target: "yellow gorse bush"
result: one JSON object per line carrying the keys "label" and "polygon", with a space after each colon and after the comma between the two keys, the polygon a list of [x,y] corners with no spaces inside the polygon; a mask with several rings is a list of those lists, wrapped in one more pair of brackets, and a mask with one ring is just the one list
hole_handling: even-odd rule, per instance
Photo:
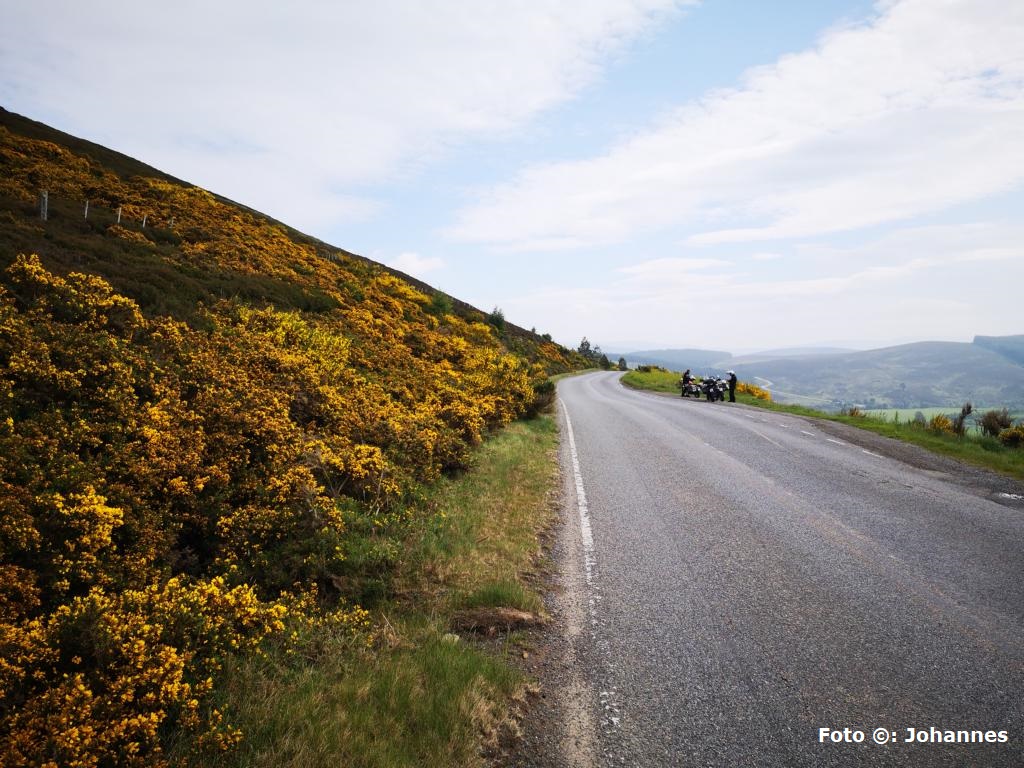
{"label": "yellow gorse bush", "polygon": [[[549,372],[570,367],[573,359],[556,345],[511,340],[512,355],[487,324],[433,309],[431,297],[358,257],[323,258],[319,247],[250,212],[219,201],[207,192],[152,178],[123,179],[62,147],[19,137],[0,127],[1,199],[13,211],[0,215],[12,242],[37,243],[47,226],[24,213],[39,188],[163,223],[180,222],[162,243],[147,229],[59,230],[67,241],[51,247],[52,267],[23,251],[0,273],[0,764],[7,766],[163,765],[167,735],[191,734],[192,749],[230,749],[242,736],[211,703],[211,693],[228,656],[259,653],[266,643],[301,643],[313,626],[355,634],[367,627],[367,613],[346,603],[349,553],[356,537],[408,517],[405,502],[419,484],[469,464],[471,447],[527,410]],[[166,270],[202,291],[180,317],[163,312],[149,284],[124,275],[141,259],[154,281]],[[105,278],[69,267],[88,260]],[[125,294],[133,291],[152,300],[142,305]]]}
{"label": "yellow gorse bush", "polygon": [[746,382],[737,382],[737,392],[744,393],[766,401],[771,401],[771,395],[770,391]]}

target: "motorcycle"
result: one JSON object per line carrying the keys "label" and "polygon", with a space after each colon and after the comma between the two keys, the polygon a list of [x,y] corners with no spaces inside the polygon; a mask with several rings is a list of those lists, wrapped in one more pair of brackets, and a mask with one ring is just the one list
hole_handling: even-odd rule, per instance
{"label": "motorcycle", "polygon": [[695,379],[691,379],[686,383],[679,382],[682,390],[682,397],[693,397],[699,399],[702,394],[701,385]]}
{"label": "motorcycle", "polygon": [[708,401],[709,402],[724,401],[726,392],[728,391],[728,382],[716,376],[705,377],[702,383],[701,388]]}

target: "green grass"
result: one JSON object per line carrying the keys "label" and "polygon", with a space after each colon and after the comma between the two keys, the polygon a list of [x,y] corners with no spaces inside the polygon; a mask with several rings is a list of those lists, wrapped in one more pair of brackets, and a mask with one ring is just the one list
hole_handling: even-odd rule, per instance
{"label": "green grass", "polygon": [[518,694],[522,678],[506,661],[469,643],[444,639],[429,625],[416,626],[407,620],[398,624],[401,636],[392,640],[394,647],[357,650],[344,641],[324,646],[325,654],[313,663],[290,665],[280,658],[230,669],[220,693],[229,714],[240,715],[245,737],[237,751],[209,758],[201,765],[222,767],[313,768],[320,766],[362,766],[369,768],[433,765],[472,765],[478,762],[482,733],[493,733],[504,718],[506,702]]}
{"label": "green grass", "polygon": [[[866,415],[855,416],[823,412],[804,406],[780,404],[761,400],[742,393],[737,393],[737,402],[774,411],[838,422],[920,446],[931,451],[1024,480],[1024,450],[1005,447],[997,440],[970,433],[961,439],[951,434],[933,432],[901,417],[900,421]],[[623,383],[634,388],[679,395],[677,384],[680,373],[656,370],[649,373],[630,371],[623,378]],[[930,409],[940,413],[955,413],[959,409],[951,408]],[[976,409],[976,416],[983,411]],[[911,415],[919,409],[911,409]]]}
{"label": "green grass", "polygon": [[542,610],[542,599],[530,583],[543,564],[538,534],[556,519],[550,496],[556,491],[557,425],[551,416],[516,422],[477,450],[473,470],[426,489],[409,522],[395,536],[401,554],[387,597],[372,610],[375,627],[369,644],[345,634],[310,638],[311,653],[289,656],[271,651],[267,658],[245,660],[228,670],[216,703],[246,736],[237,751],[211,757],[196,766],[299,768],[313,767],[396,768],[404,766],[470,766],[482,764],[481,749],[497,739],[512,702],[521,697],[528,683],[506,655],[517,651],[515,635],[483,642],[450,634],[458,610],[504,606],[534,612]]}
{"label": "green grass", "polygon": [[529,612],[536,613],[542,610],[543,604],[536,592],[530,589],[517,580],[513,579],[501,579],[487,582],[465,596],[461,605],[466,608],[510,607]]}
{"label": "green grass", "polygon": [[681,373],[659,370],[653,370],[649,372],[642,372],[630,369],[622,378],[622,383],[634,388],[673,393],[681,396],[679,384]]}

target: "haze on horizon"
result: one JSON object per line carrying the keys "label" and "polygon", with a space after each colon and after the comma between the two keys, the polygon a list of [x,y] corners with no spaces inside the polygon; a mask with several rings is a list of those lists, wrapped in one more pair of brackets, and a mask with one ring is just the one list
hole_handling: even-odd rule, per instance
{"label": "haze on horizon", "polygon": [[877,347],[918,340],[970,341],[973,336],[1024,333],[1019,296],[1024,274],[1024,4],[989,0],[825,0],[778,8],[751,0],[552,0],[427,4],[388,0],[370,4],[139,3],[103,0],[88,5],[60,1],[9,5],[0,34],[0,105],[109,147],[267,213],[333,244],[397,267],[485,310],[499,306],[509,320],[575,347],[584,335],[607,351],[691,347],[742,352],[800,346]]}

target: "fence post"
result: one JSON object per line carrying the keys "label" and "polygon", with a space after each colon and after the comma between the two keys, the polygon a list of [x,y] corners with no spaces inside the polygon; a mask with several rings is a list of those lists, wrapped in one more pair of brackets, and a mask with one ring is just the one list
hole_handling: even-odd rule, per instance
{"label": "fence post", "polygon": [[117,210],[117,222],[115,222],[119,225],[121,220],[122,208],[120,205]]}
{"label": "fence post", "polygon": [[85,201],[84,217],[87,221],[88,217],[89,205],[89,200]]}
{"label": "fence post", "polygon": [[149,214],[144,214],[144,217],[142,223],[142,228],[145,228],[148,215]]}
{"label": "fence post", "polygon": [[48,191],[44,190],[40,194],[40,216],[42,221],[48,221]]}
{"label": "fence post", "polygon": [[170,220],[170,228],[173,229],[175,222],[175,218],[173,215]]}

